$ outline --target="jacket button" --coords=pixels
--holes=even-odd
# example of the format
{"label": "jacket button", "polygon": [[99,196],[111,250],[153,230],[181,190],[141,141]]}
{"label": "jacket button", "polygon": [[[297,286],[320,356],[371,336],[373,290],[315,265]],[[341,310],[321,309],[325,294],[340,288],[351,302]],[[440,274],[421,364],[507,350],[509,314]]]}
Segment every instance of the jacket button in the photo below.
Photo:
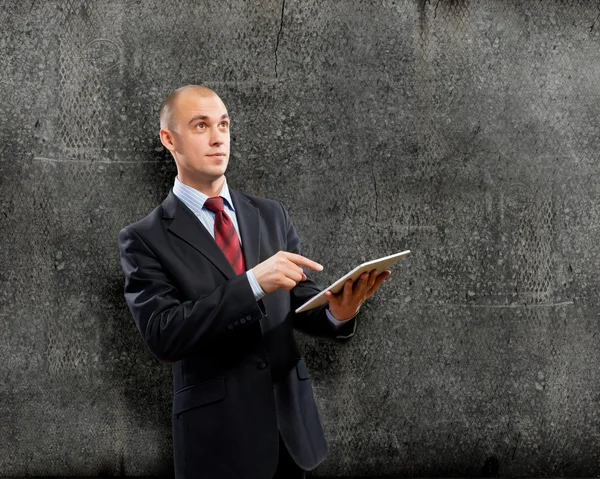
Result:
{"label": "jacket button", "polygon": [[234,328],[233,324],[229,324],[228,326],[228,330],[233,330]]}
{"label": "jacket button", "polygon": [[240,321],[241,324],[244,324],[246,322],[246,318],[241,318]]}
{"label": "jacket button", "polygon": [[261,361],[258,365],[258,369],[263,370],[267,367],[267,363],[263,361]]}
{"label": "jacket button", "polygon": [[252,318],[252,316],[250,315],[248,315],[244,318],[248,321],[250,321]]}

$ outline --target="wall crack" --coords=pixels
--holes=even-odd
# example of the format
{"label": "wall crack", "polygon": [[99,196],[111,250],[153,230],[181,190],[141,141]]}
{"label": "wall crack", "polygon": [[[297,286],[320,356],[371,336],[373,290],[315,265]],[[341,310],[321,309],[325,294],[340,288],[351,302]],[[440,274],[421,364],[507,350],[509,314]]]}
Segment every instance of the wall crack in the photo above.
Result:
{"label": "wall crack", "polygon": [[282,0],[281,16],[280,21],[280,26],[278,34],[277,34],[275,50],[275,77],[278,78],[278,49],[283,28],[283,24],[285,5],[285,0]]}
{"label": "wall crack", "polygon": [[374,165],[372,168],[372,176],[374,184],[375,200],[375,223],[379,222],[378,221],[378,196],[377,183],[374,169]]}

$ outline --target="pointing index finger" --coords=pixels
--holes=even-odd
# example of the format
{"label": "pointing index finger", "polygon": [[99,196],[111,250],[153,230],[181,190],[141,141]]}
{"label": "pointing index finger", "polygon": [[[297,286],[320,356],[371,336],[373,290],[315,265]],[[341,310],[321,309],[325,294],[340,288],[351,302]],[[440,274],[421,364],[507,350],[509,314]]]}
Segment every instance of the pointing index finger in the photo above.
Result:
{"label": "pointing index finger", "polygon": [[288,253],[287,257],[290,261],[299,266],[303,266],[316,271],[323,271],[323,266],[303,256],[296,254],[292,253]]}

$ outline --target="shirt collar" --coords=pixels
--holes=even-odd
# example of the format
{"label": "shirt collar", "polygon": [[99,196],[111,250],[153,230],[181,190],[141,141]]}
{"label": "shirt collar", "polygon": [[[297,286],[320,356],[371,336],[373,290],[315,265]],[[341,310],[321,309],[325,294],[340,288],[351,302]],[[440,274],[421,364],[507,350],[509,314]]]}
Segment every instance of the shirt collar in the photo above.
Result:
{"label": "shirt collar", "polygon": [[[199,214],[203,207],[205,202],[209,197],[205,194],[181,182],[176,175],[173,189],[173,193],[189,208],[196,214]],[[235,212],[226,178],[224,178],[224,182],[221,190],[219,196],[223,198],[225,206],[229,209]]]}

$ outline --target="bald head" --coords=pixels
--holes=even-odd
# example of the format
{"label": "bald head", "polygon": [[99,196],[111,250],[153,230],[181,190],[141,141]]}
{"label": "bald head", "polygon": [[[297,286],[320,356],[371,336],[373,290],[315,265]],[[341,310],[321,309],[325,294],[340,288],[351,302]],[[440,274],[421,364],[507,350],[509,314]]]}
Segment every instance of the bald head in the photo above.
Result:
{"label": "bald head", "polygon": [[198,96],[204,98],[216,97],[220,100],[217,94],[209,88],[199,85],[188,85],[177,89],[170,93],[163,103],[160,110],[160,128],[175,129],[177,123],[176,118],[178,103],[184,101],[192,95]]}

